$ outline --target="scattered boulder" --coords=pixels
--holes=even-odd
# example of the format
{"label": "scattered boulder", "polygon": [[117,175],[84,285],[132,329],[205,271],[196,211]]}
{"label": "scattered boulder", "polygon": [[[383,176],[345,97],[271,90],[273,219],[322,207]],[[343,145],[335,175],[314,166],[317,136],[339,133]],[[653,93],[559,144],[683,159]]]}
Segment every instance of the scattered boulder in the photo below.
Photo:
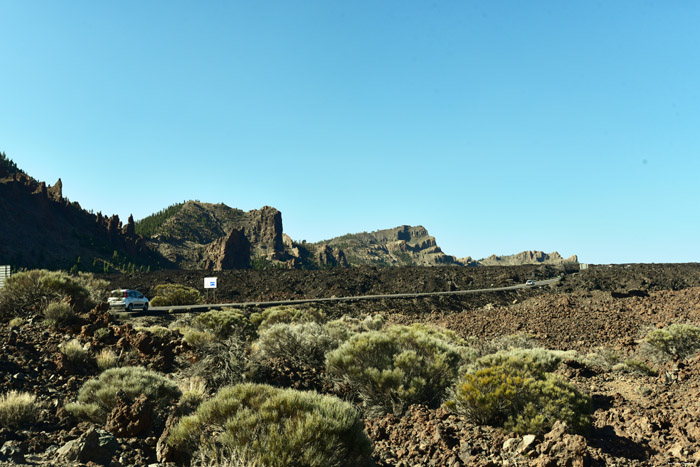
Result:
{"label": "scattered boulder", "polygon": [[56,451],[56,455],[59,459],[68,463],[77,462],[85,463],[92,462],[101,465],[110,465],[112,459],[119,449],[119,444],[116,438],[111,434],[104,430],[92,427],[78,438],[67,443]]}
{"label": "scattered boulder", "polygon": [[119,437],[137,437],[147,432],[152,425],[154,405],[144,393],[132,401],[123,391],[119,391],[117,395],[117,404],[108,416],[105,428],[110,432]]}

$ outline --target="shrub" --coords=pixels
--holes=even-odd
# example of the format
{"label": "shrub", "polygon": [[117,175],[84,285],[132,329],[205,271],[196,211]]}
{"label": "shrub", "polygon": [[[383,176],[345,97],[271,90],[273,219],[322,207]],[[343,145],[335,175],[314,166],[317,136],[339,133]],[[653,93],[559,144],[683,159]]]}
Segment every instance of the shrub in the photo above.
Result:
{"label": "shrub", "polygon": [[86,382],[79,391],[77,402],[67,404],[65,409],[77,416],[97,423],[104,423],[108,414],[116,406],[118,390],[124,391],[127,396],[134,398],[143,393],[160,407],[164,407],[173,400],[178,398],[181,394],[176,384],[159,373],[140,367],[109,368],[97,377]]}
{"label": "shrub", "polygon": [[487,344],[483,350],[484,355],[485,354],[495,353],[501,351],[506,351],[520,349],[531,349],[537,347],[537,343],[532,335],[524,333],[519,333],[517,334],[507,335],[494,338]]}
{"label": "shrub", "polygon": [[172,331],[166,327],[157,325],[152,326],[135,326],[134,330],[138,332],[146,332],[151,334],[157,337],[164,338],[172,336]]}
{"label": "shrub", "polygon": [[172,306],[193,305],[203,303],[203,299],[201,294],[197,289],[177,284],[163,284],[155,286],[155,290],[156,294],[150,302],[151,306]]}
{"label": "shrub", "polygon": [[532,349],[522,349],[504,350],[481,357],[474,363],[474,368],[485,368],[502,365],[534,375],[541,375],[555,370],[564,358],[573,358],[576,353],[570,352],[550,350],[542,348],[534,348]]}
{"label": "shrub", "polygon": [[96,339],[101,341],[112,334],[112,332],[111,328],[107,327],[103,327],[95,330],[94,335]]}
{"label": "shrub", "polygon": [[99,369],[103,371],[117,366],[118,358],[114,351],[110,349],[104,348],[96,357],[96,362]]}
{"label": "shrub", "polygon": [[64,354],[68,361],[76,365],[81,365],[86,364],[89,360],[90,356],[88,350],[82,345],[78,339],[73,339],[65,343],[59,345],[59,349],[63,355]]}
{"label": "shrub", "polygon": [[7,393],[0,396],[0,426],[8,428],[18,428],[27,423],[37,419],[39,410],[35,396],[29,393],[12,390]]}
{"label": "shrub", "polygon": [[334,337],[322,326],[315,322],[306,322],[302,323],[278,323],[262,331],[259,337],[252,345],[251,358],[257,362],[270,359],[277,359],[295,368],[302,368],[306,367],[315,368],[324,366],[326,352],[339,346],[341,341]]}
{"label": "shrub", "polygon": [[663,328],[653,330],[647,334],[644,340],[645,349],[656,361],[664,361],[670,359],[676,359],[683,360],[691,356],[700,349],[700,327],[689,324],[672,324]]}
{"label": "shrub", "polygon": [[56,328],[67,325],[75,321],[77,316],[75,312],[68,301],[64,300],[51,302],[46,308],[44,312],[45,321],[51,326]]}
{"label": "shrub", "polygon": [[32,316],[42,313],[52,301],[59,301],[67,297],[71,306],[78,312],[86,311],[95,304],[90,297],[90,291],[80,282],[68,274],[61,271],[31,270],[16,273],[7,279],[5,285],[0,291],[0,320],[15,316]]}
{"label": "shrub", "polygon": [[241,382],[245,367],[247,362],[245,342],[241,340],[236,336],[231,336],[223,341],[215,341],[203,342],[197,347],[200,359],[193,364],[189,372],[194,378],[199,378],[205,381],[207,385],[212,388],[218,388],[222,386]]}
{"label": "shrub", "polygon": [[84,272],[78,272],[77,277],[73,276],[76,282],[82,285],[88,292],[90,300],[94,304],[98,304],[104,302],[108,291],[109,282],[105,280],[96,278],[92,273]]}
{"label": "shrub", "polygon": [[556,420],[563,420],[574,432],[585,433],[590,423],[590,398],[582,394],[573,386],[565,382],[555,375],[534,367],[534,372],[529,372],[531,367],[527,361],[520,365],[512,364],[512,360],[498,363],[492,366],[477,369],[464,374],[453,390],[453,398],[445,405],[464,415],[472,423],[499,426],[521,434],[541,434],[547,432],[553,425]]}
{"label": "shrub", "polygon": [[217,338],[213,333],[206,331],[202,331],[191,328],[181,328],[180,331],[183,335],[183,339],[187,344],[196,349],[205,347],[209,344],[214,342]]}
{"label": "shrub", "polygon": [[384,331],[373,331],[355,335],[337,349],[327,355],[327,371],[337,382],[347,386],[362,402],[368,413],[377,414],[389,412],[400,415],[413,403],[423,403],[433,407],[439,405],[447,390],[456,378],[458,365],[469,355],[469,349],[452,343],[453,336],[438,329],[415,325],[411,326],[393,326]]}
{"label": "shrub", "polygon": [[224,451],[233,458],[244,459],[251,463],[273,467],[292,466],[371,466],[371,444],[364,431],[362,421],[353,406],[332,396],[248,383],[221,388],[214,398],[203,403],[194,414],[183,418],[174,428],[167,442],[175,447],[191,452],[198,447],[201,451],[212,453]]}
{"label": "shrub", "polygon": [[214,333],[218,338],[223,339],[235,334],[246,340],[254,338],[256,330],[246,313],[237,309],[224,309],[222,310],[215,310],[200,314],[193,320],[192,325],[196,328]]}
{"label": "shrub", "polygon": [[22,326],[25,322],[25,320],[24,319],[20,317],[18,317],[11,319],[9,322],[9,327],[11,328],[18,327]]}
{"label": "shrub", "polygon": [[250,317],[250,322],[260,330],[268,328],[276,324],[283,323],[302,323],[309,322],[322,323],[326,320],[325,316],[321,311],[314,309],[302,309],[291,307],[277,307],[267,309],[260,313],[253,313]]}

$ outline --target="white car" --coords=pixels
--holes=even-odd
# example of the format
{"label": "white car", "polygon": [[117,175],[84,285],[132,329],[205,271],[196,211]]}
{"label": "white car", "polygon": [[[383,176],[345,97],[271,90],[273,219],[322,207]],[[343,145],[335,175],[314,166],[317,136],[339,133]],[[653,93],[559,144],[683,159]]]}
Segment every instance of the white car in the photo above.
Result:
{"label": "white car", "polygon": [[118,289],[111,291],[108,301],[110,308],[119,308],[124,309],[129,312],[133,311],[135,309],[140,309],[144,311],[148,311],[149,302],[147,298],[137,290],[129,289]]}
{"label": "white car", "polygon": [[533,286],[535,285],[535,281],[533,280],[527,280],[525,283],[526,286]]}

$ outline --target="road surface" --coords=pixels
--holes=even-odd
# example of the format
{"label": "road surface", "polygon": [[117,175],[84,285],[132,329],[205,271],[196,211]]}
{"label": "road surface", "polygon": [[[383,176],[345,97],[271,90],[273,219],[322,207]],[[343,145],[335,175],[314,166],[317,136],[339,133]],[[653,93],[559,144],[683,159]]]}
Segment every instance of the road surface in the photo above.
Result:
{"label": "road surface", "polygon": [[358,296],[346,297],[339,297],[304,299],[276,301],[250,302],[194,305],[150,307],[147,313],[170,312],[199,312],[208,311],[212,309],[254,307],[266,307],[303,304],[312,303],[335,302],[345,302],[366,300],[389,299],[408,299],[426,297],[452,295],[460,295],[515,290],[526,288],[531,288],[545,286],[553,284],[559,281],[560,277],[552,279],[536,281],[534,285],[528,286],[524,284],[503,287],[480,289],[419,293],[387,294]]}

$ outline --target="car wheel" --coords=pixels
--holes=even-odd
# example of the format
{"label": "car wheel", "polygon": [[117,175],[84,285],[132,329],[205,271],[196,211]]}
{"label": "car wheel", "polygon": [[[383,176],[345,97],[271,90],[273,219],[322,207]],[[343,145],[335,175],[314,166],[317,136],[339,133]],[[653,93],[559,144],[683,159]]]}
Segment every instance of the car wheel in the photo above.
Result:
{"label": "car wheel", "polygon": [[149,305],[148,303],[144,303],[143,307],[143,311],[145,312],[148,311]]}
{"label": "car wheel", "polygon": [[128,312],[132,312],[133,310],[133,304],[129,304],[126,308],[127,313]]}

